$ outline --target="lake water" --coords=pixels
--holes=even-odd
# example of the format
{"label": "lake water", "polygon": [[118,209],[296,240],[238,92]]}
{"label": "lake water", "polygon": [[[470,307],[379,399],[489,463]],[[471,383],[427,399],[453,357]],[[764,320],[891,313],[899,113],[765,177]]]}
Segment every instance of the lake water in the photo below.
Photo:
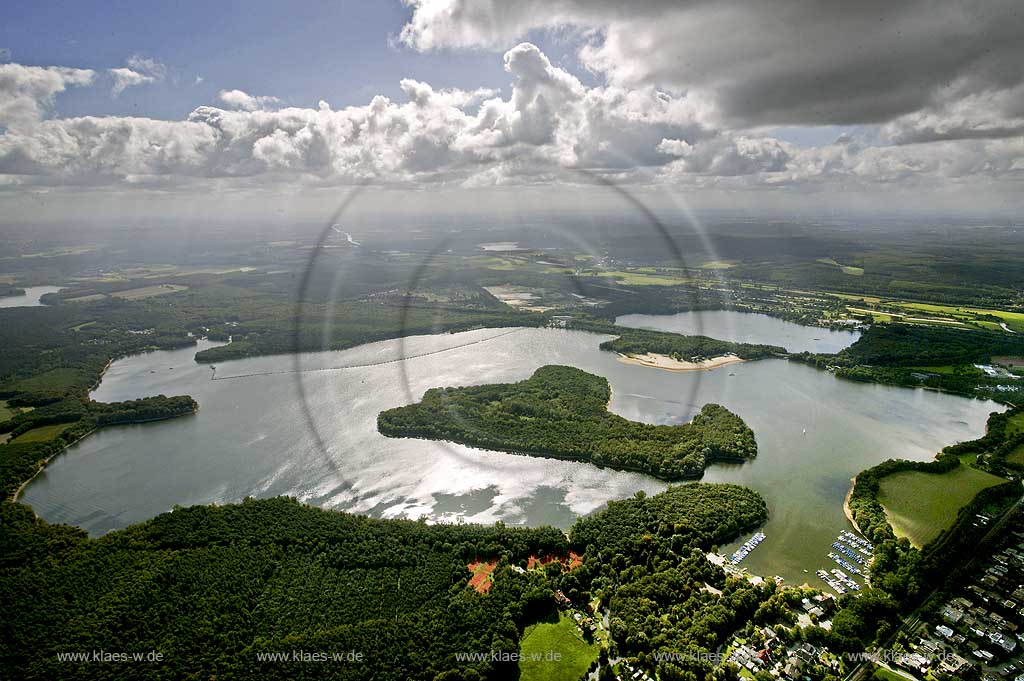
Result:
{"label": "lake water", "polygon": [[835,353],[856,341],[860,332],[804,326],[762,314],[744,313],[724,310],[686,312],[670,315],[631,314],[618,317],[615,323],[627,327],[667,331],[687,335],[703,335],[713,338],[755,344],[768,344],[781,346],[792,352]]}
{"label": "lake water", "polygon": [[[771,515],[764,529],[769,538],[743,563],[758,574],[779,574],[792,582],[815,581],[813,570],[831,566],[825,557],[836,534],[847,527],[841,503],[855,473],[890,457],[929,460],[943,445],[980,436],[993,403],[926,391],[842,381],[827,372],[777,359],[736,364],[705,372],[678,373],[624,364],[597,345],[608,336],[553,329],[485,330],[380,342],[344,351],[248,359],[217,364],[217,377],[281,371],[229,380],[211,380],[211,367],[193,362],[194,348],[135,356],[113,363],[93,397],[104,402],[158,394],[192,394],[201,405],[198,414],[164,422],[102,429],[55,459],[26,489],[21,498],[47,520],[81,525],[95,536],[182,505],[236,502],[248,495],[262,497],[287,494],[316,505],[384,517],[421,517],[565,526],[611,500],[664,490],[665,484],[640,474],[603,470],[585,464],[512,455],[439,442],[384,438],[374,428],[379,411],[414,401],[428,388],[522,380],[543,364],[568,364],[608,378],[614,391],[610,409],[628,418],[653,423],[687,422],[706,402],[720,402],[743,417],[756,433],[760,456],[750,464],[711,465],[703,480],[746,484],[765,495]],[[305,417],[299,388],[327,451],[321,451]],[[304,369],[359,365],[371,366],[293,374],[297,362]]]}
{"label": "lake water", "polygon": [[37,286],[33,287],[24,287],[25,295],[5,296],[0,298],[0,308],[41,306],[40,298],[47,293],[55,293],[63,289],[62,287],[50,286]]}

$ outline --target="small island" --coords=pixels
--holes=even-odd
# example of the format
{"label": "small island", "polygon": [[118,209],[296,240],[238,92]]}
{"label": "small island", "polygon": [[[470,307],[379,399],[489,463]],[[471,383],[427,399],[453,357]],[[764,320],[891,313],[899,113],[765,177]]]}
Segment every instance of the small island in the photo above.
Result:
{"label": "small island", "polygon": [[739,362],[786,355],[788,351],[778,346],[723,341],[703,336],[689,336],[652,330],[616,327],[614,332],[619,333],[618,337],[601,343],[600,349],[617,352],[621,362],[671,371],[691,371],[708,370]]}
{"label": "small island", "polygon": [[429,389],[419,403],[383,411],[378,417],[378,429],[386,436],[445,440],[483,448],[527,455],[582,461],[611,468],[643,472],[664,480],[698,479],[712,461],[744,462],[756,456],[757,447],[753,432],[740,417],[718,404],[707,404],[690,423],[679,425],[653,425],[630,421],[607,410],[612,391],[606,379],[572,367],[551,365],[539,368],[530,378],[517,383]]}

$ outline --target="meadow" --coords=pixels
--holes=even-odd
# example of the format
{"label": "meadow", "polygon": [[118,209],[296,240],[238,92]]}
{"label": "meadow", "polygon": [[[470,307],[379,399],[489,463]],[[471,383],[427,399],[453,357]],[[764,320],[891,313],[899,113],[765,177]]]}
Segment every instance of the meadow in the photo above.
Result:
{"label": "meadow", "polygon": [[896,535],[908,538],[913,545],[919,548],[929,543],[943,531],[954,524],[958,511],[972,500],[982,490],[1000,483],[1004,480],[989,473],[961,465],[946,473],[939,474],[916,471],[898,472],[880,479],[878,498]]}
{"label": "meadow", "polygon": [[[556,622],[553,615],[547,620],[527,627],[522,638],[520,648],[521,658],[519,664],[521,681],[577,681],[598,655],[600,647],[597,642],[589,643],[584,640],[573,620],[563,612],[558,612]],[[560,656],[556,662],[552,658],[554,653]]]}
{"label": "meadow", "polygon": [[21,444],[37,442],[45,442],[54,439],[64,431],[71,427],[75,423],[60,423],[33,428],[18,436],[12,441]]}

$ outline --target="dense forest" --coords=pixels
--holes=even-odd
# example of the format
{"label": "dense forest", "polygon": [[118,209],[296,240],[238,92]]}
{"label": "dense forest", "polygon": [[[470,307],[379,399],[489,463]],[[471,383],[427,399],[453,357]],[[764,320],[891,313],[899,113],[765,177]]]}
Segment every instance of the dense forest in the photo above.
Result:
{"label": "dense forest", "polygon": [[741,418],[719,405],[709,404],[687,425],[653,425],[633,422],[606,410],[611,394],[607,380],[572,367],[551,365],[539,368],[529,379],[517,383],[428,390],[419,403],[384,411],[378,417],[379,432],[392,437],[415,437],[452,441],[488,449],[584,461],[607,467],[641,471],[666,480],[700,477],[708,464],[716,460],[746,460],[756,456],[757,448],[753,433]]}
{"label": "dense forest", "polygon": [[1011,394],[999,391],[996,386],[1007,381],[987,376],[973,367],[973,363],[989,363],[994,356],[1024,356],[1024,335],[982,330],[888,323],[871,325],[855,343],[836,354],[797,353],[790,355],[790,359],[833,370],[837,376],[851,380],[915,387],[924,386],[967,395],[981,395],[999,401],[1006,401]]}
{"label": "dense forest", "polygon": [[[713,667],[703,655],[716,650],[734,630],[743,626],[757,615],[760,625],[777,622],[776,616],[761,608],[776,592],[775,582],[756,587],[744,579],[730,577],[706,559],[704,552],[762,524],[768,516],[765,501],[754,491],[738,486],[695,483],[671,488],[660,494],[610,502],[606,510],[577,521],[570,533],[570,543],[586,557],[581,567],[561,577],[566,594],[590,593],[609,607],[613,653],[628,657],[663,679],[707,678]],[[706,586],[723,591],[720,597]]]}
{"label": "dense forest", "polygon": [[980,362],[987,362],[995,355],[1024,355],[1024,339],[1021,335],[998,332],[900,324],[874,324],[856,342],[839,353],[839,357],[852,363],[890,367],[931,366]]}
{"label": "dense forest", "polygon": [[[307,507],[285,498],[181,509],[94,540],[80,530],[37,520],[26,506],[5,502],[0,507],[0,600],[6,613],[0,626],[0,666],[14,678],[154,678],[464,679],[516,677],[515,663],[456,661],[456,652],[516,652],[523,627],[554,609],[553,588],[562,587],[585,603],[584,589],[595,587],[610,601],[624,652],[693,641],[706,648],[752,612],[765,594],[741,583],[726,584],[723,573],[705,560],[700,550],[765,521],[765,502],[754,492],[732,485],[692,485],[619,503],[577,525],[570,541],[589,547],[582,566],[566,574],[541,570],[519,573],[509,568],[532,555],[565,554],[570,542],[555,528],[428,524],[401,520],[379,520]],[[652,626],[638,609],[647,591],[661,589],[659,600],[681,598],[660,638],[637,647],[636,639]],[[164,662],[110,664],[58,662],[58,653],[82,651],[162,651]],[[360,661],[299,664],[259,661],[258,654],[296,650],[358,652]],[[479,557],[499,560],[491,589],[482,594],[469,587],[468,563]],[[704,579],[721,585],[728,595],[721,600],[700,589]]]}

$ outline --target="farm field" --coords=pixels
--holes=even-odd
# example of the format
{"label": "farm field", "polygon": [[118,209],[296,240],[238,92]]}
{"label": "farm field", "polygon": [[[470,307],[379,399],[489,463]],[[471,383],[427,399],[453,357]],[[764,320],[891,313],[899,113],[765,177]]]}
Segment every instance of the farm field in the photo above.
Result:
{"label": "farm field", "polygon": [[598,272],[597,276],[613,278],[619,285],[640,286],[652,285],[655,286],[674,286],[688,283],[689,279],[662,274],[650,273],[646,273],[632,270],[628,271],[622,270],[618,271]]}
{"label": "farm field", "polygon": [[[526,627],[520,646],[521,659],[519,664],[521,681],[575,681],[581,677],[593,660],[597,658],[600,646],[596,643],[589,643],[584,640],[575,623],[564,613],[558,611],[558,620],[540,623]],[[561,655],[557,661],[552,660],[553,654]]]}
{"label": "farm field", "polygon": [[1024,313],[1016,312],[1008,312],[997,310],[974,308],[923,303],[903,303],[893,302],[892,304],[905,309],[944,315],[963,320],[972,320],[979,315],[988,315],[1002,319],[1009,328],[1017,332],[1024,332]]}
{"label": "farm field", "polygon": [[114,292],[109,295],[126,300],[138,300],[155,296],[183,291],[188,289],[188,286],[169,284],[160,284]]}
{"label": "farm field", "polygon": [[911,471],[895,473],[880,480],[878,498],[897,536],[908,538],[913,545],[920,548],[931,541],[954,523],[959,509],[971,501],[981,490],[1003,482],[1002,478],[967,466],[962,465],[947,473],[939,474]]}
{"label": "farm field", "polygon": [[71,427],[75,423],[61,423],[36,428],[29,430],[15,438],[11,441],[20,444],[49,441],[55,438],[65,430]]}

